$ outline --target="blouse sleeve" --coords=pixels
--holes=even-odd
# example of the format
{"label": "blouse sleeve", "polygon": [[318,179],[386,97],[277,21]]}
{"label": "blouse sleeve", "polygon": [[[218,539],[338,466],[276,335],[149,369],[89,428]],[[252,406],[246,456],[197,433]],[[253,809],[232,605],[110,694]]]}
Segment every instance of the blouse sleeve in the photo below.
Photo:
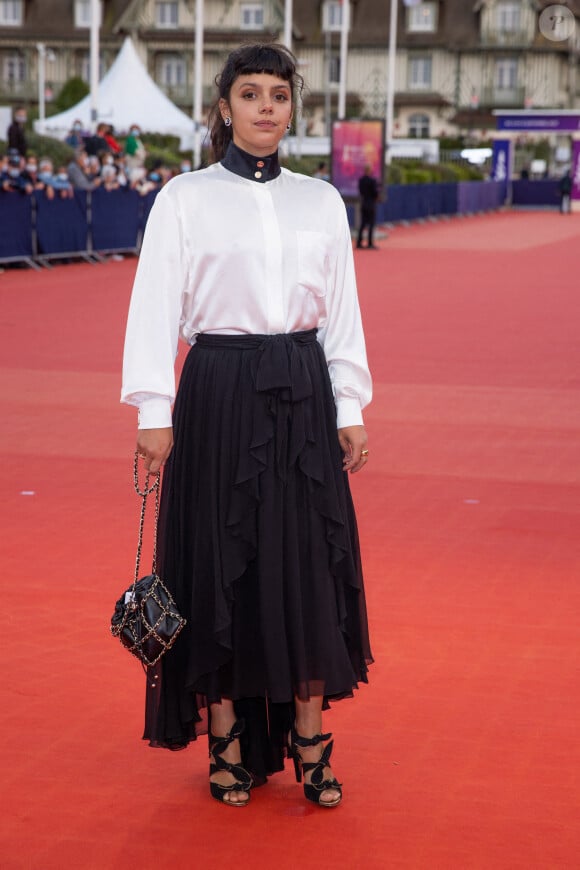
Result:
{"label": "blouse sleeve", "polygon": [[175,377],[174,366],[178,343],[183,294],[186,283],[186,271],[181,226],[176,204],[167,187],[158,194],[148,218],[131,298],[125,339],[121,401],[139,407],[139,429],[168,427],[172,425],[171,406],[175,396]]}
{"label": "blouse sleeve", "polygon": [[319,332],[319,339],[323,347],[327,361],[337,409],[337,428],[363,424],[362,410],[372,399],[372,384],[367,362],[365,343],[358,300],[350,229],[344,205],[341,200],[337,207],[338,223],[336,239],[330,266],[331,270],[327,302],[327,322]]}

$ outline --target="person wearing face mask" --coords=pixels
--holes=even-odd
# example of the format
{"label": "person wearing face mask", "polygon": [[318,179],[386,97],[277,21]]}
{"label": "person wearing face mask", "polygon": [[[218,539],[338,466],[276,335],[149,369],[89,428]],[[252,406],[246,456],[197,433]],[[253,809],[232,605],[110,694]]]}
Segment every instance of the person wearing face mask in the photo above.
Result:
{"label": "person wearing face mask", "polygon": [[33,190],[39,190],[44,191],[49,199],[54,198],[54,192],[50,186],[48,186],[40,176],[39,171],[38,162],[35,155],[29,154],[22,174],[24,179],[31,185]]}
{"label": "person wearing face mask", "polygon": [[118,189],[120,185],[117,176],[117,168],[114,162],[113,156],[111,154],[107,154],[102,157],[102,165],[100,173],[100,178],[104,189],[108,191]]}
{"label": "person wearing face mask", "polygon": [[180,168],[180,172],[183,173],[191,172],[192,168],[191,162],[187,160],[183,160],[181,163]]}
{"label": "person wearing face mask", "polygon": [[74,123],[72,128],[66,138],[65,143],[74,149],[82,148],[84,144],[83,127],[81,121],[77,119]]}
{"label": "person wearing face mask", "polygon": [[142,179],[145,174],[145,161],[147,153],[145,147],[140,138],[141,133],[140,128],[136,125],[132,125],[128,136],[125,143],[125,164],[130,182],[134,184]]}
{"label": "person wearing face mask", "polygon": [[15,149],[22,157],[26,156],[27,148],[27,143],[25,133],[25,126],[27,119],[27,113],[25,107],[19,106],[14,109],[13,123],[9,126],[7,133],[8,149]]}
{"label": "person wearing face mask", "polygon": [[7,166],[0,178],[0,185],[3,192],[12,193],[30,194],[33,190],[33,185],[25,177],[22,171],[22,159],[15,149],[11,149],[8,155]]}
{"label": "person wearing face mask", "polygon": [[53,176],[50,184],[53,190],[57,192],[60,199],[73,198],[74,192],[73,187],[69,179],[67,168],[65,165],[59,167],[57,173]]}
{"label": "person wearing face mask", "polygon": [[93,190],[100,185],[100,178],[91,178],[90,173],[90,169],[87,155],[84,150],[80,150],[75,153],[75,157],[69,164],[67,168],[68,178],[74,189],[89,191]]}

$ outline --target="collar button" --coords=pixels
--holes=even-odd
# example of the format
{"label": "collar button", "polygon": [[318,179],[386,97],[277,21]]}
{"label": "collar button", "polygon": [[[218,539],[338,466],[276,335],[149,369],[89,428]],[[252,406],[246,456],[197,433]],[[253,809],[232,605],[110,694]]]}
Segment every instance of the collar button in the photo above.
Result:
{"label": "collar button", "polygon": [[261,171],[257,171],[254,173],[254,177],[257,179],[261,179],[262,177],[262,173]]}
{"label": "collar button", "polygon": [[256,164],[259,169],[260,169],[264,167],[265,165],[264,161],[260,160]]}

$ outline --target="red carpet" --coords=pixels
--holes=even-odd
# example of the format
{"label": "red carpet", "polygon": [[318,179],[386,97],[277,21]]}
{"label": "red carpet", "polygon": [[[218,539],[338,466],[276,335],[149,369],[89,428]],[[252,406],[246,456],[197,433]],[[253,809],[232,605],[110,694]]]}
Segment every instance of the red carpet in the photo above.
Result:
{"label": "red carpet", "polygon": [[276,866],[279,870],[350,867],[432,870],[542,870],[580,867],[579,617],[580,613],[580,371],[578,258],[580,218],[544,213],[499,214],[396,229],[378,252],[357,251],[357,265],[376,395],[367,415],[372,462],[353,482],[360,520],[376,665],[355,700],[338,703],[325,721],[336,737],[335,772],[345,785],[345,803],[330,814],[305,803],[289,769],[255,792],[250,809],[236,814],[208,798],[205,744],[174,755],[141,743],[143,678],[139,666],[107,634],[114,601],[131,576],[139,506],[130,486],[135,413],[118,405],[122,335],[135,260],[96,266],[70,265],[39,273],[14,269],[0,275],[3,625],[2,638],[2,775],[4,807],[0,822],[2,868],[142,868]]}

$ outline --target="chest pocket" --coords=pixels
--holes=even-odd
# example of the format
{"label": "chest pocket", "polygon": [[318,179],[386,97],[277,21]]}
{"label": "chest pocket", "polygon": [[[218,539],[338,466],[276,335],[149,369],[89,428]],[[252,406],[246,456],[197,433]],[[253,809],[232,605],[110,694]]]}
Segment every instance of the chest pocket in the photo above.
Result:
{"label": "chest pocket", "polygon": [[298,284],[307,289],[316,296],[325,296],[327,292],[328,281],[330,266],[330,235],[326,233],[317,231],[297,231],[297,243],[298,255],[297,259],[298,277]]}

